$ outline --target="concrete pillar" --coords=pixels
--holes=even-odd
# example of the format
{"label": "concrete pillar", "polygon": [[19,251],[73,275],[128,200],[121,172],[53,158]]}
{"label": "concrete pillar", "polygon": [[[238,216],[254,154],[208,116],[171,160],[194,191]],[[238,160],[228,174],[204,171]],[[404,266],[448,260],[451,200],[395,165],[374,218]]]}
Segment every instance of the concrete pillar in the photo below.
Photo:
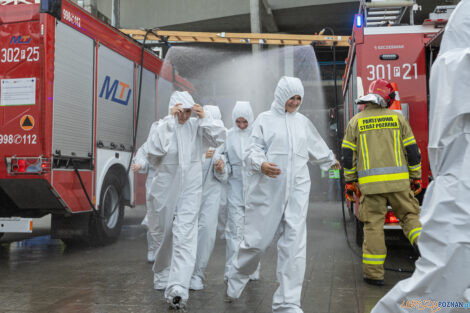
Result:
{"label": "concrete pillar", "polygon": [[[250,0],[250,14],[251,32],[254,33],[261,33],[262,29],[261,23],[260,4],[260,0]],[[253,53],[256,53],[260,51],[260,47],[258,44],[254,44],[253,43],[252,48]]]}
{"label": "concrete pillar", "polygon": [[111,23],[113,27],[119,28],[120,26],[120,0],[112,0],[112,14]]}

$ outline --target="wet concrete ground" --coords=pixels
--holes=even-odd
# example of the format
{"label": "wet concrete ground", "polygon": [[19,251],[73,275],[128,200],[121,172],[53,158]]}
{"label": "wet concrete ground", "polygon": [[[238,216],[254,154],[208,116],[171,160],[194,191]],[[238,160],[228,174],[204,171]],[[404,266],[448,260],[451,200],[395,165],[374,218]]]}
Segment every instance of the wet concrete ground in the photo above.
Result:
{"label": "wet concrete ground", "polygon": [[[144,208],[128,209],[124,228],[119,241],[111,246],[96,248],[81,248],[67,247],[59,240],[52,240],[47,236],[10,243],[4,243],[0,250],[0,312],[71,312],[169,312],[162,293],[152,289],[152,277],[151,264],[146,262],[146,237],[140,222],[144,215]],[[318,202],[311,204],[308,220],[307,266],[302,297],[302,306],[305,313],[368,313],[374,305],[396,282],[411,274],[387,271],[384,287],[369,286],[362,281],[361,260],[348,248],[343,231],[341,208],[339,203]],[[218,239],[208,269],[204,290],[190,293],[187,312],[207,313],[270,313],[272,296],[277,286],[275,275],[276,248],[273,244],[261,261],[261,280],[249,283],[241,298],[235,303],[224,303],[225,285],[223,281],[223,271],[225,259],[225,241]],[[390,247],[386,267],[413,269],[414,252],[403,242]],[[352,247],[359,255],[360,251],[354,242],[354,226],[349,222],[348,230]]]}

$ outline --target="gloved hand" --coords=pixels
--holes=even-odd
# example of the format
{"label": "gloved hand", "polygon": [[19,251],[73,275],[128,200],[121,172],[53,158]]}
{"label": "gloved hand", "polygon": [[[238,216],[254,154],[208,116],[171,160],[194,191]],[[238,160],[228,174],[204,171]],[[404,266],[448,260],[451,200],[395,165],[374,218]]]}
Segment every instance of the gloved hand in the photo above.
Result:
{"label": "gloved hand", "polygon": [[355,202],[355,196],[360,199],[361,193],[355,182],[345,183],[345,197],[348,201]]}
{"label": "gloved hand", "polygon": [[419,194],[422,190],[422,180],[420,179],[413,179],[411,180],[410,181],[410,185],[411,189],[414,193],[414,195],[415,195]]}

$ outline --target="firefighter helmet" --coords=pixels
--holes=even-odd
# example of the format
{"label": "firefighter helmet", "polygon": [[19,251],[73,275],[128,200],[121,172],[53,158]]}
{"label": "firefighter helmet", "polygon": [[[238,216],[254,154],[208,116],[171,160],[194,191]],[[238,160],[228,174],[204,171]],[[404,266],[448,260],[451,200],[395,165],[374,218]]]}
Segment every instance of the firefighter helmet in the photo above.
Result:
{"label": "firefighter helmet", "polygon": [[394,89],[391,83],[387,81],[382,79],[378,79],[378,80],[373,81],[369,87],[369,94],[374,94],[379,96],[383,98],[385,102],[386,107],[389,107],[392,103],[395,97],[395,94]]}

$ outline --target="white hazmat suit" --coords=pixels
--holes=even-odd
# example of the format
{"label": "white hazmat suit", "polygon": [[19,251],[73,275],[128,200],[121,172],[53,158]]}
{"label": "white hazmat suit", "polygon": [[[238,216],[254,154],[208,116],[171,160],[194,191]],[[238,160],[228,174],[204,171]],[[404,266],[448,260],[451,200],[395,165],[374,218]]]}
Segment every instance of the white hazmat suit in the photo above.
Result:
{"label": "white hazmat suit", "polygon": [[[199,290],[203,289],[204,273],[213,250],[215,241],[217,228],[219,207],[220,206],[222,183],[226,182],[227,178],[227,173],[226,168],[220,173],[216,171],[214,165],[221,157],[221,150],[223,146],[216,148],[212,158],[206,158],[204,152],[203,172],[202,195],[201,207],[199,212],[198,227],[197,254],[194,272],[191,279],[190,288],[195,290]],[[210,105],[206,105],[204,108],[205,113],[211,116],[215,123],[222,127],[224,127],[221,117],[220,109],[216,106]]]}
{"label": "white hazmat suit", "polygon": [[[272,242],[278,229],[280,229],[280,237],[278,241],[277,280],[280,285],[273,296],[273,312],[303,312],[300,307],[301,293],[306,264],[306,217],[309,203],[310,179],[307,163],[309,160],[318,162],[322,169],[326,170],[335,164],[334,154],[327,146],[310,120],[298,112],[286,113],[285,106],[287,100],[296,95],[304,96],[303,85],[298,78],[282,77],[276,88],[271,109],[259,115],[253,126],[250,148],[246,151],[245,161],[249,170],[247,177],[244,239],[240,245],[238,254],[230,271],[227,294],[232,298],[239,298],[249,278],[249,274],[255,270],[261,255]],[[261,173],[261,167],[264,162],[274,162],[282,171],[275,179]]]}
{"label": "white hazmat suit", "polygon": [[[226,252],[226,262],[224,278],[227,279],[230,268],[233,263],[233,259],[238,251],[239,245],[243,238],[243,233],[245,222],[245,197],[244,193],[245,175],[244,152],[248,145],[254,118],[252,109],[250,103],[245,101],[237,101],[232,112],[232,121],[234,125],[228,132],[226,141],[223,152],[227,162],[226,166],[229,175],[227,193]],[[242,131],[236,124],[236,120],[241,117],[245,119],[248,123],[248,127]],[[252,279],[259,279],[259,266],[253,274]]]}
{"label": "white hazmat suit", "polygon": [[[148,161],[156,167],[156,174],[153,178],[149,194],[149,201],[152,205],[153,216],[149,216],[149,222],[154,219],[157,224],[159,246],[156,251],[156,257],[154,267],[154,289],[165,289],[165,296],[168,301],[172,301],[177,297],[181,298],[184,304],[188,298],[188,290],[195,263],[197,243],[197,221],[201,198],[202,188],[202,165],[201,158],[203,151],[202,137],[215,147],[220,145],[224,142],[226,135],[225,128],[215,123],[209,115],[202,118],[191,118],[181,125],[176,117],[169,115],[159,122],[157,128],[149,135],[148,144]],[[181,109],[193,108],[194,101],[188,92],[177,92],[173,93],[170,99],[170,108],[177,104],[182,104]]]}
{"label": "white hazmat suit", "polygon": [[[147,242],[148,246],[147,253],[147,260],[150,262],[154,262],[157,243],[154,238],[156,237],[156,225],[149,225],[148,218],[149,212],[152,208],[151,204],[147,202],[150,189],[151,183],[155,174],[155,167],[148,162],[147,158],[148,146],[147,142],[144,142],[137,152],[132,163],[141,165],[141,170],[140,168],[139,173],[143,174],[147,174],[145,185],[146,191],[146,208],[147,212],[142,223],[147,229]],[[151,127],[150,132],[158,126],[158,122],[154,122]]]}
{"label": "white hazmat suit", "polygon": [[440,312],[461,312],[464,308],[451,308],[458,302],[468,305],[470,294],[470,272],[468,268],[470,257],[470,105],[467,94],[470,89],[470,0],[463,0],[458,6],[450,18],[445,31],[438,57],[432,67],[430,79],[430,107],[429,158],[434,179],[429,186],[424,198],[421,214],[422,231],[419,240],[419,248],[421,256],[416,263],[416,269],[411,277],[400,282],[382,298],[371,311],[375,313],[409,312],[425,305]]}

